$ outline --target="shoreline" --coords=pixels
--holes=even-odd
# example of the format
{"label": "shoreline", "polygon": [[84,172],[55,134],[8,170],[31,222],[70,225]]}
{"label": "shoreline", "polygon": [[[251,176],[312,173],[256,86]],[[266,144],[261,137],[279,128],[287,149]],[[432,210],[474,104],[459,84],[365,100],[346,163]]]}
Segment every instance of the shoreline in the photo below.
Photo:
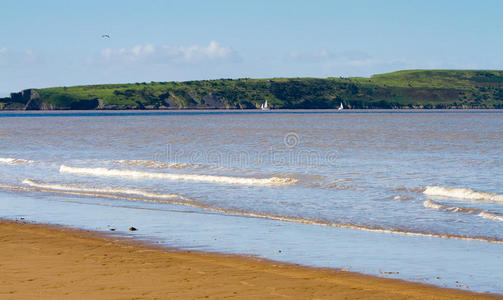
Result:
{"label": "shoreline", "polygon": [[0,219],[0,248],[4,257],[9,258],[1,263],[0,294],[11,298],[41,297],[100,298],[187,298],[208,297],[212,298],[235,297],[239,298],[248,297],[275,298],[281,297],[300,298],[340,298],[433,299],[503,299],[503,295],[482,294],[461,290],[444,288],[396,279],[383,278],[335,269],[308,267],[278,262],[241,255],[232,255],[180,250],[173,248],[155,246],[123,236],[50,225]]}
{"label": "shoreline", "polygon": [[28,117],[51,116],[55,117],[78,116],[150,116],[177,115],[210,115],[214,114],[243,115],[293,114],[341,114],[345,115],[362,114],[458,114],[468,114],[472,113],[491,114],[499,114],[503,112],[503,108],[479,108],[425,109],[413,109],[409,108],[405,109],[346,109],[342,110],[332,109],[273,109],[265,111],[258,109],[197,109],[185,108],[183,109],[161,109],[157,110],[143,109],[124,109],[68,110],[4,110],[0,109],[0,117]]}
{"label": "shoreline", "polygon": [[260,112],[265,113],[279,111],[336,111],[340,112],[349,111],[492,111],[503,110],[503,108],[479,107],[457,107],[435,108],[406,107],[400,108],[345,108],[342,110],[335,108],[272,108],[268,110],[262,110],[259,108],[235,108],[213,107],[186,107],[182,108],[143,109],[135,108],[100,109],[0,109],[0,112],[130,112],[134,111],[143,112],[155,112],[200,111],[227,111],[231,112],[235,111],[250,112]]}

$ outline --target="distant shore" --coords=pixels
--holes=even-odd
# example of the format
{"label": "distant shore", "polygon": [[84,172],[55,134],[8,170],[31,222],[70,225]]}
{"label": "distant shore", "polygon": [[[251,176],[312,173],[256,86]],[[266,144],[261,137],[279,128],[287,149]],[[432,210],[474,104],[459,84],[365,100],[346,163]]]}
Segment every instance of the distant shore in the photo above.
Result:
{"label": "distant shore", "polygon": [[9,97],[0,98],[0,110],[107,110],[146,109],[150,110],[163,109],[259,109],[266,101],[271,109],[338,109],[342,104],[344,108],[357,109],[470,109],[503,108],[503,70],[405,70],[368,77],[290,78],[274,78],[256,79],[246,78],[205,80],[178,82],[154,82],[90,85],[29,89],[11,93]]}
{"label": "distant shore", "polygon": [[47,112],[59,113],[86,112],[92,113],[95,112],[109,113],[120,112],[153,112],[151,113],[160,112],[180,112],[189,111],[212,112],[255,112],[259,113],[290,112],[308,112],[312,111],[325,112],[347,112],[370,111],[502,111],[503,108],[456,108],[451,108],[375,108],[353,109],[346,109],[342,110],[334,109],[318,109],[314,108],[310,109],[286,109],[288,108],[264,110],[256,109],[242,109],[236,108],[232,109],[220,108],[184,108],[176,109],[172,108],[156,109],[96,109],[88,110],[72,109],[28,110],[18,109],[0,110],[0,113],[4,112],[7,113],[11,112],[14,113],[24,112],[28,113]]}
{"label": "distant shore", "polygon": [[115,236],[61,227],[0,220],[0,250],[4,258],[0,275],[0,295],[9,298],[55,298],[64,297],[70,299],[166,298],[189,299],[209,297],[214,298],[262,298],[331,299],[338,298],[361,299],[373,298],[392,299],[503,299],[503,296],[474,293],[408,282],[328,269],[310,268],[240,256],[214,254],[158,248]]}

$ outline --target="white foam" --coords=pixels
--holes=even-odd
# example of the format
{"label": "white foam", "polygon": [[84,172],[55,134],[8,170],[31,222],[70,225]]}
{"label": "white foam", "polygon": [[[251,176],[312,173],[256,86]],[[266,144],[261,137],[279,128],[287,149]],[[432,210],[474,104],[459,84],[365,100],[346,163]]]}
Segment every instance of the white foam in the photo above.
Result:
{"label": "white foam", "polygon": [[49,192],[65,194],[88,195],[86,196],[123,199],[133,201],[160,202],[191,207],[217,212],[250,217],[275,220],[296,223],[343,228],[391,234],[396,234],[414,236],[419,236],[440,238],[497,243],[503,243],[503,240],[484,237],[478,237],[442,234],[422,232],[413,232],[396,229],[380,228],[341,223],[336,223],[307,219],[269,214],[265,214],[243,211],[208,206],[205,204],[196,202],[191,200],[187,201],[165,200],[155,200],[110,194],[91,193],[71,191],[53,190],[18,186],[0,185],[0,189],[16,191],[30,191]]}
{"label": "white foam", "polygon": [[[176,200],[168,199],[162,199],[142,198],[122,194],[100,193],[101,192],[92,191],[66,190],[50,189],[39,187],[27,187],[21,186],[1,185],[0,183],[0,189],[15,191],[45,192],[59,194],[63,194],[83,196],[87,196],[103,198],[121,199],[125,200],[146,202],[161,203],[180,205],[193,206],[188,203],[193,200],[180,196],[178,196]],[[73,200],[69,200],[67,201],[73,202]],[[179,199],[184,200],[179,202]]]}
{"label": "white foam", "polygon": [[443,208],[443,205],[440,204],[431,200],[426,200],[425,202],[424,200],[423,206],[426,208],[435,209],[439,210]]}
{"label": "white foam", "polygon": [[215,170],[232,171],[247,172],[247,170],[233,168],[231,167],[227,167],[209,164],[180,163],[170,162],[164,162],[152,160],[114,160],[110,161],[104,161],[114,164],[122,165],[127,166],[139,166],[148,168],[161,169],[168,169],[166,168],[175,169],[204,169]]}
{"label": "white foam", "polygon": [[503,222],[503,216],[501,215],[499,215],[485,211],[483,211],[477,216],[483,217],[481,218],[488,219],[498,221],[499,221]]}
{"label": "white foam", "polygon": [[168,163],[150,160],[114,160],[116,161],[112,161],[112,163],[121,165],[132,166],[141,166],[153,168],[169,168],[180,169],[189,168],[200,167],[200,165],[181,163]]}
{"label": "white foam", "polygon": [[30,186],[35,187],[54,190],[67,191],[89,192],[100,193],[121,194],[141,196],[145,197],[163,199],[167,199],[180,198],[180,196],[176,194],[161,194],[153,192],[135,189],[119,188],[96,188],[76,186],[72,185],[50,184],[37,182],[29,179],[25,179],[22,183]]}
{"label": "white foam", "polygon": [[427,200],[422,204],[426,208],[448,211],[456,213],[466,213],[477,214],[477,216],[487,219],[497,221],[503,221],[503,215],[496,214],[491,212],[476,208],[462,207],[452,206],[441,204],[431,200]]}
{"label": "white foam", "polygon": [[392,198],[395,200],[411,200],[411,198],[406,196],[400,195],[396,195]]}
{"label": "white foam", "polygon": [[462,207],[452,206],[441,204],[431,200],[426,200],[423,204],[424,207],[427,208],[440,210],[444,210],[453,212],[472,213],[478,213],[482,211],[482,210],[475,208],[470,208]]}
{"label": "white foam", "polygon": [[144,178],[159,179],[202,182],[229,184],[252,185],[272,186],[292,184],[298,182],[295,179],[274,177],[268,178],[258,178],[236,177],[211,175],[191,174],[160,173],[128,170],[124,170],[101,168],[86,168],[74,167],[62,165],[60,168],[60,173],[64,173],[105,177],[115,177],[139,179]]}
{"label": "white foam", "polygon": [[498,202],[503,202],[503,195],[492,193],[487,192],[475,191],[470,189],[458,188],[451,188],[435,186],[427,186],[423,192],[425,195],[451,198],[471,200],[487,201]]}
{"label": "white foam", "polygon": [[34,161],[24,159],[16,158],[0,158],[0,164],[8,164],[12,165],[17,164],[27,164],[34,163]]}

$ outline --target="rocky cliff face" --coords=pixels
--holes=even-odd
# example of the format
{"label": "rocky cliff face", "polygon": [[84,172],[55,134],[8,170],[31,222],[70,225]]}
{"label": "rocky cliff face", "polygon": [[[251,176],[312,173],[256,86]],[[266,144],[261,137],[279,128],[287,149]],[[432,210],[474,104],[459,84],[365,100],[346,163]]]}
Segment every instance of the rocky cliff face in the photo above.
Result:
{"label": "rocky cliff face", "polygon": [[24,90],[20,92],[16,93],[12,93],[11,92],[10,97],[13,102],[23,102],[25,103],[34,98],[38,98],[39,96],[37,92],[33,90],[29,89],[28,90]]}
{"label": "rocky cliff face", "polygon": [[27,89],[17,93],[11,93],[10,96],[11,97],[0,99],[2,103],[1,102],[0,108],[3,110],[40,110],[55,109],[50,105],[40,100],[40,96],[35,90],[31,89]]}
{"label": "rocky cliff face", "polygon": [[103,101],[100,99],[91,99],[89,100],[81,100],[77,102],[72,103],[70,109],[75,110],[84,110],[99,109],[103,107]]}
{"label": "rocky cliff face", "polygon": [[[209,109],[228,108],[222,99],[210,93],[205,95],[199,95],[194,92],[188,92],[187,95],[189,97],[184,98],[172,92],[167,92],[169,93],[164,94],[159,97],[162,101],[162,106],[156,107],[162,109]],[[153,107],[146,107],[147,109],[151,109]]]}
{"label": "rocky cliff face", "polygon": [[46,102],[42,99],[37,91],[32,89],[28,89],[17,93],[11,93],[9,97],[0,99],[0,110],[55,110],[60,109],[83,110],[102,109],[106,109],[102,99],[96,99],[82,100],[75,102],[71,103],[68,107],[58,107],[53,104]]}
{"label": "rocky cliff face", "polygon": [[[40,98],[40,96],[36,91],[32,90],[25,90],[20,93],[22,97],[22,99],[27,102],[24,103],[26,103],[24,109],[27,110],[54,110],[54,106],[50,104],[43,102]],[[12,99],[12,95],[11,93],[11,97]]]}

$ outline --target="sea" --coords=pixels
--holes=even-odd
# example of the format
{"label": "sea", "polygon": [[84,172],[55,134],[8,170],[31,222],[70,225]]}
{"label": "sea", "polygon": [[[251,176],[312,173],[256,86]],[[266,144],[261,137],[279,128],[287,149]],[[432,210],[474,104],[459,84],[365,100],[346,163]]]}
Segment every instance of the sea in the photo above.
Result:
{"label": "sea", "polygon": [[472,291],[503,294],[503,110],[272,110],[268,111],[226,111],[0,112],[0,218],[66,226],[109,233],[167,248],[243,255],[306,266],[330,268]]}

